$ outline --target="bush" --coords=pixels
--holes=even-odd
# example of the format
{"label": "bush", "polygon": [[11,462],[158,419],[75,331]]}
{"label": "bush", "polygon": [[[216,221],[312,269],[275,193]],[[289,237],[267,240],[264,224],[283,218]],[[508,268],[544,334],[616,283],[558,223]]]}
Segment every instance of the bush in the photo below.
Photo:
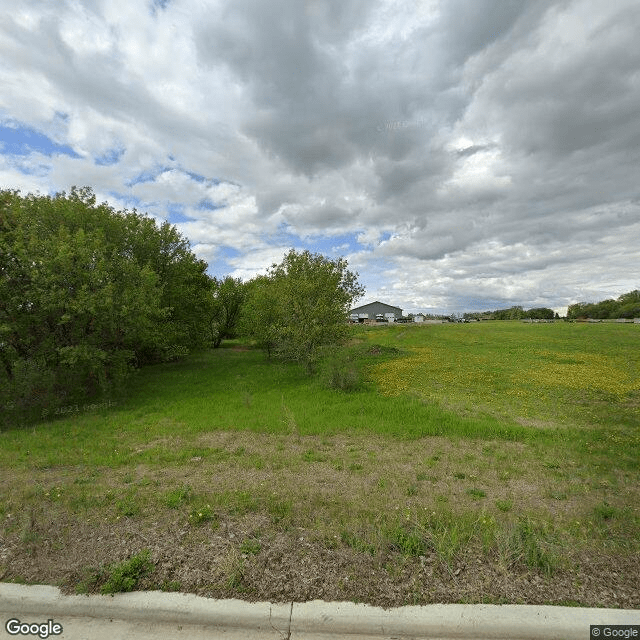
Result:
{"label": "bush", "polygon": [[154,567],[149,550],[144,550],[125,561],[115,565],[110,568],[108,580],[101,586],[100,593],[107,595],[122,592],[131,592],[136,588],[140,580],[151,572]]}
{"label": "bush", "polygon": [[344,350],[339,350],[334,352],[325,359],[322,366],[321,377],[324,384],[329,388],[342,391],[356,391],[362,387],[362,380],[358,364],[353,356]]}

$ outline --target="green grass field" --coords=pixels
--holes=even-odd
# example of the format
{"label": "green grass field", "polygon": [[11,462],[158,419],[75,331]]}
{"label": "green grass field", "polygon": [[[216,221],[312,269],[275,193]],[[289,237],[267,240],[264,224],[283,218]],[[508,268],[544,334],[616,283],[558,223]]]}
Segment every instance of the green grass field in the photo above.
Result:
{"label": "green grass field", "polygon": [[[462,325],[354,327],[351,345],[316,377],[310,378],[297,366],[267,360],[261,352],[236,344],[137,372],[124,397],[111,399],[111,406],[73,406],[34,426],[0,433],[0,514],[5,553],[0,556],[0,579],[59,584],[72,591],[98,591],[111,584],[136,584],[121,578],[122,567],[145,565],[139,588],[168,588],[211,595],[279,599],[350,599],[382,604],[467,601],[578,603],[596,606],[640,606],[637,584],[640,550],[639,472],[640,434],[640,329],[637,325],[493,322]],[[327,386],[332,370],[361,381],[349,392]]]}

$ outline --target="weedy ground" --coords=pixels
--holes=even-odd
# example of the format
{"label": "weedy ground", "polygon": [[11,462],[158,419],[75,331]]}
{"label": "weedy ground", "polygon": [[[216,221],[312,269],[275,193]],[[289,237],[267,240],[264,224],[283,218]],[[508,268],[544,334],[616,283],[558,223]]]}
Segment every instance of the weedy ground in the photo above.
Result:
{"label": "weedy ground", "polygon": [[73,410],[63,418],[0,433],[0,580],[57,584],[71,592],[107,592],[132,589],[179,590],[213,596],[272,600],[347,599],[388,606],[434,602],[514,602],[639,607],[640,547],[640,334],[634,325],[529,324],[492,322],[466,325],[355,327],[351,344],[324,364],[318,376],[309,379],[297,366],[267,360],[262,353],[237,344],[138,372],[125,396],[105,411]]}

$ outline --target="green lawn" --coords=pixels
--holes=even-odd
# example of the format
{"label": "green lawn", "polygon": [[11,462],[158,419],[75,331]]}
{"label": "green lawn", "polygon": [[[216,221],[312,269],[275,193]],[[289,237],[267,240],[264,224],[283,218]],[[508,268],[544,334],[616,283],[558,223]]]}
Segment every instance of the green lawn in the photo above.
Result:
{"label": "green lawn", "polygon": [[496,417],[504,424],[517,424],[555,434],[556,438],[568,438],[574,442],[596,446],[594,442],[606,442],[603,453],[616,463],[638,468],[638,426],[640,422],[640,332],[638,326],[627,324],[590,324],[574,323],[528,324],[517,322],[489,322],[464,325],[438,325],[403,329],[393,326],[365,334],[368,338],[406,350],[406,356],[373,367],[372,376],[382,393],[389,395],[409,395],[451,410],[457,415]]}
{"label": "green lawn", "polygon": [[[72,590],[97,591],[117,582],[111,562],[145,558],[141,588],[172,588],[218,596],[349,599],[388,604],[458,601],[585,603],[596,606],[640,606],[637,587],[640,528],[638,465],[640,450],[640,329],[637,325],[493,322],[461,325],[354,327],[352,344],[314,379],[294,365],[270,361],[260,352],[234,344],[178,362],[146,368],[133,377],[125,397],[111,398],[111,407],[73,406],[57,419],[0,433],[0,530],[10,552],[0,559],[0,575],[5,579],[60,584]],[[326,385],[330,370],[360,375],[361,383],[350,393]],[[594,566],[607,573],[606,586],[593,578]]]}

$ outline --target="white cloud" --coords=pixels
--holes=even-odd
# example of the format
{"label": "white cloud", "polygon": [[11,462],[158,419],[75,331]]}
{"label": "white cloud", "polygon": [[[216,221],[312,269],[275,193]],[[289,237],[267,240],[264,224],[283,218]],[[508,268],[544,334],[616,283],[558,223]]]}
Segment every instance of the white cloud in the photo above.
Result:
{"label": "white cloud", "polygon": [[348,235],[362,247],[348,257],[373,295],[409,310],[467,310],[515,304],[561,307],[581,299],[615,296],[640,285],[629,273],[640,242],[640,203],[636,177],[640,156],[640,51],[634,42],[640,27],[640,9],[634,0],[505,2],[490,0],[427,0],[409,4],[396,0],[275,1],[269,5],[251,0],[206,2],[175,0],[162,8],[119,0],[95,0],[52,3],[31,0],[0,9],[0,122],[23,124],[73,148],[79,156],[0,155],[0,179],[5,187],[51,192],[87,184],[115,206],[137,206],[158,218],[171,216],[176,209],[192,220],[176,223],[219,276],[225,270],[247,278],[279,260],[289,246],[349,250]]}

